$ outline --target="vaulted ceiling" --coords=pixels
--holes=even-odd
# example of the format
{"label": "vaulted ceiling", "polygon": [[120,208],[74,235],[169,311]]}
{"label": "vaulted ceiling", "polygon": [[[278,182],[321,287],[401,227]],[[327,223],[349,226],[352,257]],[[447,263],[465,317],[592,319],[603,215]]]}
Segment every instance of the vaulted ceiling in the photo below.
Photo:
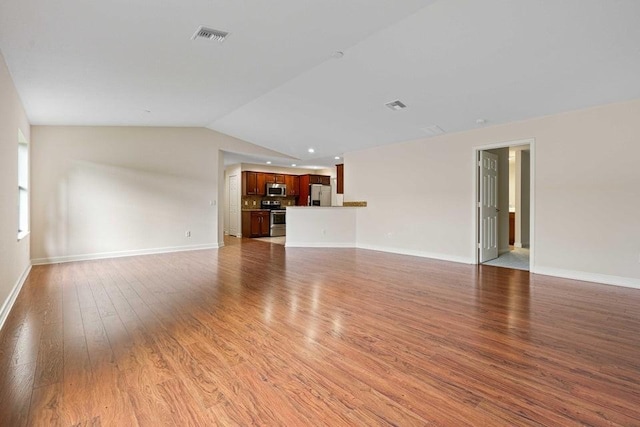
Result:
{"label": "vaulted ceiling", "polygon": [[[20,0],[0,4],[0,46],[32,124],[179,126],[204,126],[303,160],[307,163],[331,164],[335,155],[371,146],[427,137],[433,125],[449,133],[640,97],[640,2],[636,0],[267,0],[152,0],[72,1]],[[190,38],[200,25],[230,32],[225,42]],[[408,107],[398,112],[387,108],[384,103],[400,99]]]}

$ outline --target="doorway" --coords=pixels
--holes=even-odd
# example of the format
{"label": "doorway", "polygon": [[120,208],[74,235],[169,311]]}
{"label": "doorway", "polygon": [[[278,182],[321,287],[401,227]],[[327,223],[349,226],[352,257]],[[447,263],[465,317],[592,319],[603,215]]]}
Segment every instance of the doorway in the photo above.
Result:
{"label": "doorway", "polygon": [[531,271],[533,264],[534,235],[533,212],[534,190],[534,139],[480,146],[474,148],[474,214],[476,225],[474,237],[475,263]]}

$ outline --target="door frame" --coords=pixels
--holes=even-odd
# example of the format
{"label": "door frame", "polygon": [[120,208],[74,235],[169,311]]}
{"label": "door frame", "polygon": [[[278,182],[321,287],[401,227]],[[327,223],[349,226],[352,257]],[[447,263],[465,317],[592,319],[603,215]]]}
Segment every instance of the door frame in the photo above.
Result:
{"label": "door frame", "polygon": [[479,187],[478,166],[479,152],[492,149],[502,148],[525,145],[529,145],[530,149],[530,204],[529,225],[530,229],[529,244],[530,253],[529,264],[529,273],[535,273],[535,210],[535,138],[526,138],[528,139],[514,140],[501,142],[477,146],[473,146],[473,157],[472,161],[473,169],[472,206],[472,221],[475,225],[471,241],[471,246],[474,254],[472,258],[475,264],[480,264],[479,259],[479,251],[478,244],[481,221],[478,208],[479,198]]}

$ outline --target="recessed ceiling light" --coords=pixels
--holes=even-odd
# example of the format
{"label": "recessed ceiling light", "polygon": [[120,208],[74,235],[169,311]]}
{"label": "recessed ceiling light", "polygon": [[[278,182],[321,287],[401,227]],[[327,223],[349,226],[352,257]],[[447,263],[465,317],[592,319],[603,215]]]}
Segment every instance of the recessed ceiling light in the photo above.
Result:
{"label": "recessed ceiling light", "polygon": [[396,101],[389,102],[385,104],[387,107],[391,109],[396,111],[401,110],[406,108],[406,105],[402,102],[399,100],[394,100]]}
{"label": "recessed ceiling light", "polygon": [[339,156],[335,156],[334,158],[335,160],[339,160],[341,158]]}
{"label": "recessed ceiling light", "polygon": [[292,167],[296,167],[298,165],[294,163],[295,164],[291,164]]}
{"label": "recessed ceiling light", "polygon": [[266,164],[272,164],[272,162],[271,161],[267,161]]}
{"label": "recessed ceiling light", "polygon": [[313,153],[316,151],[312,148],[309,148],[308,151],[309,153]]}
{"label": "recessed ceiling light", "polygon": [[476,120],[476,124],[483,125],[481,124],[486,124],[487,120],[481,118]]}
{"label": "recessed ceiling light", "polygon": [[335,59],[339,59],[343,57],[344,56],[344,52],[340,51],[334,51],[331,55],[331,57]]}

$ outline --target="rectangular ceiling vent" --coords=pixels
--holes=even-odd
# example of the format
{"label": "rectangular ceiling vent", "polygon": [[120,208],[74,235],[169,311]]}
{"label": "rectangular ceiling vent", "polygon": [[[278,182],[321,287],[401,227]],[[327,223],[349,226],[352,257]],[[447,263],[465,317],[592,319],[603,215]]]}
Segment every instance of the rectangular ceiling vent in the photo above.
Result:
{"label": "rectangular ceiling vent", "polygon": [[433,125],[422,128],[421,130],[430,136],[434,136],[444,134],[445,132],[443,129],[436,125]]}
{"label": "rectangular ceiling vent", "polygon": [[230,33],[224,31],[208,28],[201,25],[196,31],[192,37],[192,41],[193,40],[200,38],[217,41],[222,43]]}
{"label": "rectangular ceiling vent", "polygon": [[406,108],[406,105],[399,100],[394,100],[396,101],[389,102],[385,104],[387,107],[393,110],[397,111]]}

